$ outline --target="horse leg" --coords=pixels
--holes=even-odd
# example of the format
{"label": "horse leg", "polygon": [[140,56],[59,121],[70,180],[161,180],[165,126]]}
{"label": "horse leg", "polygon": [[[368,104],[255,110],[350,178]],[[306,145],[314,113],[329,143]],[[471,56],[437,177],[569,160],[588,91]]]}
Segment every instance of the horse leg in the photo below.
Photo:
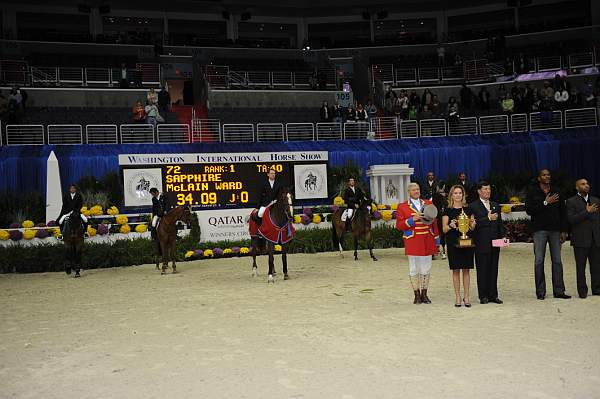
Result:
{"label": "horse leg", "polygon": [[177,273],[176,264],[176,245],[174,241],[173,244],[171,247],[171,254],[170,254],[172,261],[172,273],[175,274]]}
{"label": "horse leg", "polygon": [[74,265],[75,273],[74,277],[76,278],[81,277],[80,272],[81,265],[82,251],[83,240],[81,240],[80,245],[75,245],[74,250]]}
{"label": "horse leg", "polygon": [[252,237],[251,241],[252,249],[252,257],[253,261],[252,266],[252,277],[254,277],[258,276],[256,259],[258,248],[258,241],[256,237]]}
{"label": "horse leg", "polygon": [[370,256],[374,262],[378,260],[374,255],[373,252],[373,248],[374,246],[372,234],[370,230],[366,233],[365,241],[366,240],[368,247]]}
{"label": "horse leg", "polygon": [[162,263],[161,275],[165,275],[168,267],[168,256],[169,252],[168,247],[168,243],[161,243]]}
{"label": "horse leg", "polygon": [[357,253],[358,245],[358,235],[354,233],[353,233],[354,251],[354,260],[357,261],[358,259]]}
{"label": "horse leg", "polygon": [[71,262],[72,257],[71,248],[69,244],[65,244],[65,274],[70,275],[72,271]]}
{"label": "horse leg", "polygon": [[270,241],[267,245],[268,251],[268,262],[269,266],[268,279],[267,283],[274,283],[275,281],[273,276],[274,272],[274,246]]}
{"label": "horse leg", "polygon": [[288,280],[289,279],[287,265],[287,255],[286,250],[284,245],[282,245],[282,254],[281,252],[284,277],[284,280]]}
{"label": "horse leg", "polygon": [[154,242],[155,258],[156,266],[156,270],[160,270],[160,264],[161,252],[160,243],[158,240],[158,238],[156,238],[156,239]]}

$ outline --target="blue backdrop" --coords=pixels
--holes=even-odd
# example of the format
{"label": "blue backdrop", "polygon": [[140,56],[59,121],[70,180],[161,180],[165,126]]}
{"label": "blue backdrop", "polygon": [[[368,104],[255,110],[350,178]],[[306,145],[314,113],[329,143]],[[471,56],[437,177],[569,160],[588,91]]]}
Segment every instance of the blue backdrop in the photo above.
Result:
{"label": "blue backdrop", "polygon": [[118,172],[118,155],[126,153],[178,153],[283,151],[312,150],[329,151],[330,165],[342,165],[349,159],[359,164],[364,172],[372,164],[407,163],[414,167],[416,177],[422,179],[430,169],[442,178],[465,170],[471,182],[495,174],[512,174],[524,172],[534,172],[542,168],[558,169],[573,177],[587,177],[596,193],[600,187],[600,130],[595,127],[554,132],[540,132],[528,134],[513,134],[410,139],[387,141],[365,141],[300,142],[235,144],[230,143],[190,144],[39,146],[22,146],[0,147],[0,190],[23,192],[38,190],[45,192],[46,162],[50,151],[54,150],[59,160],[63,188],[85,176],[93,175],[99,178],[110,172]]}

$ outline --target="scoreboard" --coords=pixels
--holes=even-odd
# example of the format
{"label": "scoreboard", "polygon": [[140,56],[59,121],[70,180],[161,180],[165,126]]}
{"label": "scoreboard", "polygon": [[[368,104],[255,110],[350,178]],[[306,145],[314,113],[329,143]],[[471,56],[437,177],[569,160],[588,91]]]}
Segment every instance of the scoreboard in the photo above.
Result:
{"label": "scoreboard", "polygon": [[[310,174],[321,186],[321,190],[315,190],[314,198],[327,198],[326,166],[329,153],[316,151],[299,152],[208,154],[194,154],[120,155],[119,160],[122,171],[126,206],[131,207],[148,206],[151,202],[151,198],[147,192],[151,187],[156,187],[167,195],[170,203],[178,205],[188,205],[198,208],[210,209],[249,208],[255,207],[259,203],[261,186],[267,179],[267,173],[271,170],[275,170],[277,174],[276,180],[293,189],[304,190],[303,183],[298,186],[298,182],[304,182],[307,178],[301,175],[308,170]],[[323,184],[326,190],[323,195]]]}

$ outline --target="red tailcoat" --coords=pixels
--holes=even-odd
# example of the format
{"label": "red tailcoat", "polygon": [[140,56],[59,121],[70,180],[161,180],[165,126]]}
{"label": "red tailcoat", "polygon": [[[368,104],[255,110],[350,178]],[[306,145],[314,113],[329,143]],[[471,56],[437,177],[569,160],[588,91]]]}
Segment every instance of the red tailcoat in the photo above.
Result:
{"label": "red tailcoat", "polygon": [[[415,222],[412,216],[418,212],[409,200],[399,204],[397,210],[396,227],[403,232],[403,236],[406,255],[420,256],[435,255],[439,244],[438,226],[436,220],[430,225],[423,224],[420,220]],[[423,207],[433,203],[428,200],[423,200]]]}

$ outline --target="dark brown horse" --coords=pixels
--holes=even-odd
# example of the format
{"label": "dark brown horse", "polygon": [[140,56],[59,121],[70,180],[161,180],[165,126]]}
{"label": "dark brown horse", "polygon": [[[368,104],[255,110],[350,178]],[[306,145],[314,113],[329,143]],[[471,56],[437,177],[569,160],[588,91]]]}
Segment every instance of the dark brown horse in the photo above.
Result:
{"label": "dark brown horse", "polygon": [[[371,232],[371,216],[369,206],[372,201],[364,199],[360,203],[358,209],[355,209],[351,224],[352,229],[351,229],[354,245],[354,259],[358,261],[357,251],[359,238],[363,238],[366,243],[369,250],[370,257],[375,261],[377,260],[373,253],[373,238]],[[343,249],[342,244],[345,231],[345,222],[341,220],[343,209],[337,209],[332,216],[332,238],[334,247],[339,247],[340,254],[343,258]]]}
{"label": "dark brown horse", "polygon": [[[162,256],[162,264],[161,275],[166,274],[169,260],[172,260],[172,273],[177,273],[176,264],[176,248],[177,226],[177,221],[182,221],[186,224],[189,224],[191,215],[190,207],[184,206],[178,206],[170,211],[161,218],[157,230],[157,236],[159,244],[160,253]],[[157,262],[157,269],[158,267],[158,260]]]}
{"label": "dark brown horse", "polygon": [[62,229],[62,234],[65,247],[65,272],[70,275],[72,271],[76,271],[74,277],[80,277],[81,262],[84,243],[84,227],[79,212],[73,211],[70,215],[65,218]]}
{"label": "dark brown horse", "polygon": [[281,245],[282,249],[281,253],[284,277],[284,281],[289,279],[287,264],[286,244],[292,239],[295,232],[292,222],[293,218],[292,195],[288,188],[282,188],[278,194],[276,202],[269,206],[263,216],[261,224],[256,235],[251,232],[251,236],[253,263],[252,268],[253,272],[253,276],[257,276],[257,271],[256,256],[264,253],[268,253],[269,270],[267,283],[275,283],[274,277],[275,273],[274,262],[275,245]]}

